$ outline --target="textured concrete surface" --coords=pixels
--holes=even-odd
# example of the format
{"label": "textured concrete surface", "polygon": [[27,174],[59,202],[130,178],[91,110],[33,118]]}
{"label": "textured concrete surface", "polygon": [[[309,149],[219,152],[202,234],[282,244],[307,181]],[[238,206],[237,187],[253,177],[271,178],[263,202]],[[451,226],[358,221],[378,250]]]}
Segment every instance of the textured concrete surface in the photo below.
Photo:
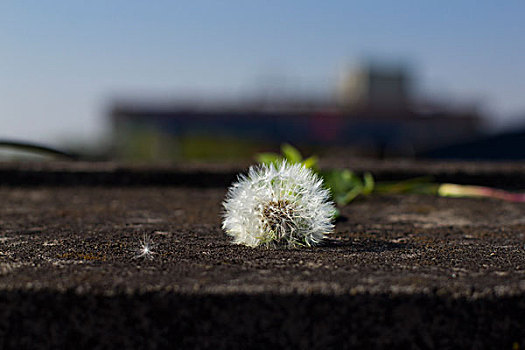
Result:
{"label": "textured concrete surface", "polygon": [[[146,185],[167,186],[226,187],[235,179],[238,172],[246,169],[251,163],[224,163],[206,164],[198,163],[166,164],[154,165],[146,164],[142,165],[107,162],[94,163],[77,161],[79,162],[52,162],[0,163],[0,185],[11,186],[70,186],[85,185],[108,186],[142,186]],[[486,162],[441,162],[419,161],[402,159],[385,161],[339,157],[331,159],[322,159],[319,165],[323,168],[349,168],[359,173],[371,171],[378,180],[396,180],[424,176],[431,177],[438,182],[453,182],[476,185],[488,185],[512,189],[525,187],[525,162],[494,163]]]}
{"label": "textured concrete surface", "polygon": [[[343,209],[335,234],[320,247],[304,249],[257,249],[233,245],[220,228],[221,203],[226,187],[194,187],[147,183],[142,186],[59,186],[38,185],[38,171],[32,170],[36,185],[0,186],[0,341],[3,348],[104,348],[113,347],[156,348],[166,346],[189,348],[335,348],[356,346],[363,348],[525,348],[525,205],[486,199],[455,199],[416,195],[375,196],[355,202]],[[144,237],[152,244],[152,258],[138,256]],[[186,169],[196,179],[206,173]]]}

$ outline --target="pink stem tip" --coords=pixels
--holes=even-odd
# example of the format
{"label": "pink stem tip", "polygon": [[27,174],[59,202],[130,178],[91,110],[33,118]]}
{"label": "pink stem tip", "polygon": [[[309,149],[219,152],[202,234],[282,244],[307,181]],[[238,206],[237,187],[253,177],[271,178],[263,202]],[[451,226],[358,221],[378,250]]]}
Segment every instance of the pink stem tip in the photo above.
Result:
{"label": "pink stem tip", "polygon": [[437,192],[439,196],[448,197],[482,197],[495,198],[507,201],[514,202],[525,202],[525,193],[514,193],[498,189],[488,187],[478,186],[463,185],[444,183],[439,186]]}

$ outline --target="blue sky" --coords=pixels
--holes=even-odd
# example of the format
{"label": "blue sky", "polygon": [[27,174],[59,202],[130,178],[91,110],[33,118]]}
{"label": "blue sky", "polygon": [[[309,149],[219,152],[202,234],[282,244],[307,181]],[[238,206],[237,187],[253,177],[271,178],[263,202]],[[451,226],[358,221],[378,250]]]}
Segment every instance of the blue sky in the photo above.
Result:
{"label": "blue sky", "polygon": [[521,122],[514,116],[525,115],[525,1],[220,1],[32,1],[14,0],[0,2],[0,137],[28,139],[56,144],[73,140],[88,141],[103,135],[108,125],[105,116],[112,99],[116,97],[176,97],[181,95],[238,96],[256,90],[266,76],[281,77],[299,90],[330,93],[335,87],[338,74],[343,68],[369,58],[412,64],[420,94],[468,103],[478,103],[497,126]]}

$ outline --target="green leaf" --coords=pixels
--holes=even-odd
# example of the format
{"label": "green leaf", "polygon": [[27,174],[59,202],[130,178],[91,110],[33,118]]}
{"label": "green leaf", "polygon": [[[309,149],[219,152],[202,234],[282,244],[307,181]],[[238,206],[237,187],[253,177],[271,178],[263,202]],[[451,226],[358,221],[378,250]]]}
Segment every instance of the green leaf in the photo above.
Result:
{"label": "green leaf", "polygon": [[294,147],[289,144],[286,143],[281,146],[281,151],[283,155],[289,163],[293,164],[300,163],[303,159],[303,158],[300,152]]}
{"label": "green leaf", "polygon": [[274,163],[278,163],[280,161],[281,157],[279,154],[273,153],[260,153],[255,156],[257,162],[269,165],[270,164]]}
{"label": "green leaf", "polygon": [[336,199],[337,204],[342,206],[346,205],[352,201],[361,194],[363,193],[363,187],[361,186],[358,186],[354,187],[345,194],[343,195],[338,196]]}
{"label": "green leaf", "polygon": [[346,205],[352,201],[360,195],[367,195],[376,190],[376,185],[373,177],[371,173],[365,173],[361,178],[349,169],[337,169],[329,171],[319,172],[317,166],[318,162],[318,158],[314,155],[303,160],[301,153],[296,148],[289,144],[283,144],[281,147],[282,156],[275,153],[261,153],[256,156],[256,160],[261,163],[268,164],[277,163],[285,159],[292,164],[300,163],[318,173],[323,178],[325,187],[331,192],[333,200],[339,205]]}
{"label": "green leaf", "polygon": [[305,167],[308,168],[315,170],[317,170],[318,157],[316,156],[312,156],[306,159],[302,162]]}
{"label": "green leaf", "polygon": [[[346,205],[364,192],[365,186],[362,180],[350,170],[346,169],[334,170],[321,173],[325,181],[325,186],[331,191],[334,201],[339,205]],[[368,181],[367,187],[373,186],[368,175],[364,181]]]}
{"label": "green leaf", "polygon": [[375,185],[375,183],[374,178],[372,174],[368,172],[366,172],[363,177],[364,186],[363,187],[363,194],[366,195],[367,195],[373,192]]}

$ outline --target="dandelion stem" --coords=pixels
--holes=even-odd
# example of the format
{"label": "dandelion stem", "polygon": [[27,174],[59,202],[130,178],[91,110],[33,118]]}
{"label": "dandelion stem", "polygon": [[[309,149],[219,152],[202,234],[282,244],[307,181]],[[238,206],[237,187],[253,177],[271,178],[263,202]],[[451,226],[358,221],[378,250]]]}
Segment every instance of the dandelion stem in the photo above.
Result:
{"label": "dandelion stem", "polygon": [[499,199],[511,202],[525,202],[525,193],[514,193],[498,189],[487,187],[481,186],[461,185],[455,184],[446,183],[439,185],[437,192],[438,196],[449,197],[483,197]]}

